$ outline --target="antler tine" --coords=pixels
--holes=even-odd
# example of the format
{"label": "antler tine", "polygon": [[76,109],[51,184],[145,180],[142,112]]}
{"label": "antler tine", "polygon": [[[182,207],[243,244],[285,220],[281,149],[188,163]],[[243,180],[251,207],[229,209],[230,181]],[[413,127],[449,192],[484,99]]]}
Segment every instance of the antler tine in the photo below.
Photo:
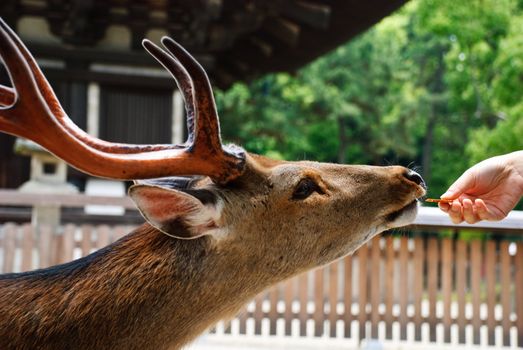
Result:
{"label": "antler tine", "polygon": [[[201,147],[166,145],[124,145],[108,143],[76,132],[77,128],[62,110],[54,93],[33,58],[14,33],[10,31],[6,24],[0,21],[0,50],[15,90],[4,86],[0,86],[0,112],[0,131],[27,138],[39,144],[81,171],[97,176],[118,179],[141,179],[179,175],[205,175],[211,177],[215,182],[223,184],[241,175],[244,170],[245,158],[244,150],[238,149],[229,150]],[[84,135],[90,139],[85,141]]]}
{"label": "antler tine", "polygon": [[39,89],[40,93],[42,93],[48,106],[54,113],[61,112],[61,106],[54,92],[36,63],[33,56],[29,52],[25,46],[18,37],[5,22],[0,17],[0,27],[7,35],[11,40],[11,42],[19,53],[23,56],[31,71],[31,75],[35,80]]}
{"label": "antler tine", "polygon": [[219,119],[209,79],[202,66],[180,45],[172,39],[168,37],[162,37],[162,43],[169,52],[185,67],[192,79],[193,83],[196,113],[194,135],[194,147],[201,147],[199,145],[217,150],[222,148],[220,134]]}
{"label": "antler tine", "polygon": [[[28,64],[39,90],[47,105],[58,122],[65,128],[75,137],[93,148],[104,151],[114,153],[134,153],[167,149],[178,147],[174,145],[135,145],[120,143],[112,143],[91,137],[71,121],[63,109],[52,88],[40,69],[34,58],[18,37],[0,17],[0,27],[2,31],[7,33],[12,42]],[[0,85],[0,105],[6,105],[11,104],[15,97],[15,90]]]}
{"label": "antler tine", "polygon": [[[20,52],[16,46],[11,40],[8,33],[4,30],[0,30],[0,50],[3,54],[2,57],[4,64],[11,79],[15,90],[24,92],[24,96],[31,94],[33,98],[37,93],[36,84],[29,66],[24,61]],[[0,26],[5,24],[0,18]],[[24,62],[24,64],[19,63]]]}
{"label": "antler tine", "polygon": [[15,90],[6,86],[0,85],[0,106],[7,106],[13,104],[15,99]]}
{"label": "antler tine", "polygon": [[[175,145],[144,145],[129,147],[131,145],[109,143],[102,140],[94,139],[87,134],[73,123],[67,122],[67,117],[54,92],[32,56],[25,46],[0,17],[0,25],[8,34],[28,63],[35,78],[38,86],[43,94],[49,107],[58,120],[62,121],[64,126],[70,129],[75,136],[94,148],[107,151],[112,151],[115,153],[148,151],[173,148]],[[145,39],[143,44],[147,51],[161,63],[172,75],[177,83],[178,87],[182,94],[187,113],[187,121],[190,139],[187,141],[192,142],[192,137],[194,125],[194,103],[192,97],[192,84],[189,76],[186,70],[175,59],[153,43]],[[5,86],[0,85],[0,106],[12,104],[15,98],[15,90]]]}
{"label": "antler tine", "polygon": [[142,44],[149,53],[152,56],[166,69],[170,72],[175,81],[182,96],[186,110],[188,137],[187,143],[190,144],[193,142],[194,126],[195,110],[193,96],[193,89],[194,89],[191,78],[185,68],[172,56],[148,39],[143,39]]}
{"label": "antler tine", "polygon": [[[26,62],[18,49],[2,26],[0,29],[0,49],[2,59],[13,84],[14,90],[18,93],[14,93],[9,107],[0,106],[0,128],[5,131],[11,133],[19,132],[21,127],[19,123],[13,123],[14,110],[26,101],[31,101],[35,104],[42,104],[43,101],[38,91],[36,82],[30,68]],[[13,91],[5,88],[2,93],[8,95]],[[19,122],[23,122],[25,116],[21,115]],[[0,25],[4,23],[0,18]],[[9,100],[9,96],[6,98]]]}

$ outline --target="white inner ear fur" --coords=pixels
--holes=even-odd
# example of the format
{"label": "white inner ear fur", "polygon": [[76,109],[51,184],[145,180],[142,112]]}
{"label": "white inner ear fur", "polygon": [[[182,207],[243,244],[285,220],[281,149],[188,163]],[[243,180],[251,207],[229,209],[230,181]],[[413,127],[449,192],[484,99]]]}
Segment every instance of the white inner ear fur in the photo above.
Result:
{"label": "white inner ear fur", "polygon": [[199,235],[201,234],[210,235],[216,239],[221,239],[225,237],[227,230],[223,225],[221,218],[224,205],[223,199],[218,199],[215,204],[202,205],[199,210],[193,212],[185,216],[184,221],[190,226],[190,230]]}
{"label": "white inner ear fur", "polygon": [[203,205],[196,211],[194,211],[185,217],[185,221],[191,226],[203,226],[207,227],[210,225],[219,227],[220,225],[222,211],[224,205],[222,200],[219,198],[215,204]]}
{"label": "white inner ear fur", "polygon": [[189,240],[195,239],[205,235],[212,236],[215,240],[220,240],[226,237],[227,229],[221,225],[221,215],[223,207],[223,200],[218,200],[217,204],[202,205],[198,206],[198,210],[193,210],[192,213],[183,216],[183,221],[190,227],[188,228],[194,235],[190,237],[182,237],[174,235],[161,229],[161,225],[155,227],[165,234],[176,239]]}
{"label": "white inner ear fur", "polygon": [[[221,198],[217,198],[215,203],[205,205],[192,195],[176,190],[166,189],[158,186],[144,185],[139,184],[132,187],[129,192],[141,213],[148,222],[157,229],[169,236],[179,239],[194,239],[204,235],[216,236],[216,238],[224,236],[227,230],[223,228],[222,213],[224,206],[224,202]],[[190,236],[179,236],[166,230],[164,226],[170,219],[175,219],[178,218],[183,220],[191,234]],[[150,209],[158,205],[158,200],[162,200],[161,210],[158,212]],[[181,203],[181,206],[175,205],[170,208],[172,201]],[[163,198],[159,199],[154,193],[155,190],[159,195],[164,194]]]}

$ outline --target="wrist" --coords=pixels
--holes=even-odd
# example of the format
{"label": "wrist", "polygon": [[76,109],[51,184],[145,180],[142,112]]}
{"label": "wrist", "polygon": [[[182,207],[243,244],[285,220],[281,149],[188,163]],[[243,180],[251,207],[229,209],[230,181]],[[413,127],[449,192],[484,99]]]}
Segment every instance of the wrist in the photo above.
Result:
{"label": "wrist", "polygon": [[513,169],[517,176],[520,193],[521,194],[523,194],[523,151],[516,151],[506,155],[507,159],[507,166]]}

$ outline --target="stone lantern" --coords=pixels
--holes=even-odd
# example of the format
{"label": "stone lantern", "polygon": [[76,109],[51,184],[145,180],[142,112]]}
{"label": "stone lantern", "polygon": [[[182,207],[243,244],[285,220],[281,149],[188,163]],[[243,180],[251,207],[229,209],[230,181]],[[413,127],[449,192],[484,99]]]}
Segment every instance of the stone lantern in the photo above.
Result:
{"label": "stone lantern", "polygon": [[[67,167],[66,163],[56,157],[40,146],[33,142],[25,139],[17,138],[15,145],[15,153],[31,157],[30,179],[19,188],[19,191],[26,193],[43,194],[47,194],[51,195],[56,194],[62,195],[67,194],[74,194],[78,193],[78,189],[74,186],[66,182],[67,178]],[[51,205],[34,205],[32,213],[32,223],[34,226],[47,225],[53,227],[57,227],[60,223],[60,206],[49,204]]]}

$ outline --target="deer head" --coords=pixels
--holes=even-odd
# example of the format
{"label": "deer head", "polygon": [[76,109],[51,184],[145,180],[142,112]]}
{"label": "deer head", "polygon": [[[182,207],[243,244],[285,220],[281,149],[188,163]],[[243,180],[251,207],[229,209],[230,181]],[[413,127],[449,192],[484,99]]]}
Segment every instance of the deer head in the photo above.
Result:
{"label": "deer head", "polygon": [[417,199],[424,194],[422,179],[415,173],[401,167],[382,167],[330,164],[311,162],[277,162],[258,156],[246,154],[245,170],[241,175],[224,186],[217,185],[208,178],[169,178],[144,182],[131,187],[130,194],[149,223],[160,231],[179,239],[192,239],[207,235],[212,238],[215,245],[226,250],[235,251],[237,262],[244,264],[260,262],[259,272],[269,274],[276,279],[281,279],[301,271],[324,264],[350,253],[374,235],[390,228],[402,226],[410,223],[416,215]]}
{"label": "deer head", "polygon": [[[302,271],[327,263],[352,252],[373,236],[385,230],[409,224],[416,215],[417,199],[425,194],[425,186],[421,177],[413,171],[399,166],[380,167],[359,165],[341,165],[304,161],[296,162],[278,161],[249,153],[234,145],[223,146],[220,139],[218,117],[210,84],[205,72],[192,56],[170,38],[162,38],[163,49],[147,40],[143,41],[144,48],[173,75],[184,98],[187,113],[188,141],[182,145],[134,145],[109,143],[89,136],[73,124],[61,107],[54,93],[28,50],[4,22],[0,22],[0,51],[15,87],[0,86],[0,131],[31,139],[78,169],[92,175],[117,179],[138,180],[128,191],[147,222],[167,239],[204,248],[184,253],[213,257],[213,263],[206,266],[245,283],[236,296],[238,306],[267,286]],[[199,259],[191,259],[197,265]]]}

